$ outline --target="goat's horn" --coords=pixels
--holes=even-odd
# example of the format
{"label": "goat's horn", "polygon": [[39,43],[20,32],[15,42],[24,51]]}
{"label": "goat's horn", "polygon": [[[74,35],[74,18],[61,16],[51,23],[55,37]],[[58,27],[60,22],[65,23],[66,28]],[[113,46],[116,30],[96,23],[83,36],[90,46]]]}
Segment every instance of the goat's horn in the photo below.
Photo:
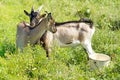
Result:
{"label": "goat's horn", "polygon": [[34,6],[32,6],[31,11],[34,11]]}
{"label": "goat's horn", "polygon": [[38,9],[37,12],[40,12],[43,6],[42,4]]}

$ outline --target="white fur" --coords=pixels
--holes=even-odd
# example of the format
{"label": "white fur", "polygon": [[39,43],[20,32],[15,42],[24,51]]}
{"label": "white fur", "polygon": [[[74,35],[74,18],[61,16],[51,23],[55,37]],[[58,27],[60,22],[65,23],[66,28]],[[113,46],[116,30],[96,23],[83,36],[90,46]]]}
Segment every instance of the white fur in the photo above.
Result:
{"label": "white fur", "polygon": [[[50,49],[50,48],[54,46],[54,44],[59,46],[61,47],[76,46],[80,44],[85,48],[89,56],[90,55],[91,55],[95,53],[92,48],[91,44],[91,40],[93,35],[95,31],[94,25],[91,29],[90,26],[88,24],[84,23],[79,23],[79,27],[78,28],[74,27],[71,26],[76,26],[76,24],[71,24],[71,23],[69,24],[62,25],[60,26],[56,26],[57,30],[56,34],[55,32],[54,34],[48,31],[47,31],[46,35],[47,34],[45,38],[45,43],[46,45],[45,48],[47,52],[47,49],[49,53]],[[79,38],[79,37],[84,38],[81,42]],[[72,27],[69,27],[70,26]],[[80,34],[82,35],[79,35]]]}

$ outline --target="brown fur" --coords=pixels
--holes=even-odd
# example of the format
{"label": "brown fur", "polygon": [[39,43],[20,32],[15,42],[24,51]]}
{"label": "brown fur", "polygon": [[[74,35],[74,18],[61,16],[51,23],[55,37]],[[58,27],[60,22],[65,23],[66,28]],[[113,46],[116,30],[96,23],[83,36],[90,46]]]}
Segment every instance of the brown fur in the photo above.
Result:
{"label": "brown fur", "polygon": [[28,42],[33,45],[36,43],[36,39],[37,40],[43,35],[46,30],[48,30],[52,32],[56,31],[55,30],[54,31],[52,27],[54,27],[53,21],[51,24],[52,19],[51,21],[51,17],[50,19],[47,19],[51,16],[48,16],[44,18],[39,22],[41,23],[37,24],[37,26],[33,29],[29,29],[29,27],[27,27],[23,24],[25,23],[22,23],[18,24],[17,29],[16,40],[16,44],[17,48],[20,48],[21,52],[25,46],[26,46]]}

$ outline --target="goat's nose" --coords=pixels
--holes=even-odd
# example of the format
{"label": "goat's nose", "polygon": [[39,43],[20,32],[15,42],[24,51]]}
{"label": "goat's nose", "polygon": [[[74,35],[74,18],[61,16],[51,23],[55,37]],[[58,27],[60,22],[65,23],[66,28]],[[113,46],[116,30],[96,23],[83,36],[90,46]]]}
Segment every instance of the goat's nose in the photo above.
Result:
{"label": "goat's nose", "polygon": [[34,23],[30,23],[31,27],[33,24]]}
{"label": "goat's nose", "polygon": [[36,25],[34,23],[30,23],[30,26],[33,27]]}

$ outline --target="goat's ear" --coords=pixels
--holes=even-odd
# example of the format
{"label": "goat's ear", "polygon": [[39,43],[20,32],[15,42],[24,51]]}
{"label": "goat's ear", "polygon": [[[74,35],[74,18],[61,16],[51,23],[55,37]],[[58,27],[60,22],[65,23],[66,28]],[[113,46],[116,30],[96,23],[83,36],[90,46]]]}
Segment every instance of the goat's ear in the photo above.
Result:
{"label": "goat's ear", "polygon": [[25,9],[24,12],[27,16],[31,16],[30,15]]}
{"label": "goat's ear", "polygon": [[51,20],[52,18],[51,12],[50,14],[49,12],[47,16],[48,20]]}
{"label": "goat's ear", "polygon": [[42,5],[38,8],[37,12],[40,13],[40,12],[43,7],[43,5]]}
{"label": "goat's ear", "polygon": [[51,14],[52,13],[48,13],[47,17],[49,22],[52,24],[55,22]]}

